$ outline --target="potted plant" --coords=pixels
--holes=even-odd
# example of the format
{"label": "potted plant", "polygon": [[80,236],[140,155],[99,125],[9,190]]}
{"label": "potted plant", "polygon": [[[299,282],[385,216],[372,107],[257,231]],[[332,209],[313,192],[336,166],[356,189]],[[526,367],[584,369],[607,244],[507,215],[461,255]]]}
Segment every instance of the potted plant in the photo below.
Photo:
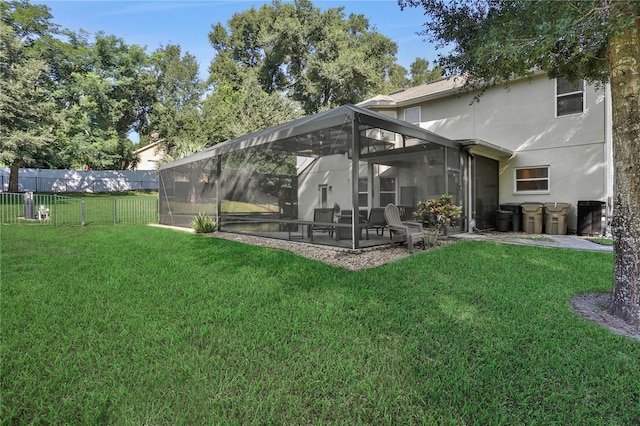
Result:
{"label": "potted plant", "polygon": [[423,224],[424,229],[425,241],[427,244],[434,245],[442,229],[445,229],[458,219],[461,215],[462,207],[454,203],[454,195],[443,194],[440,198],[421,201],[417,204],[418,209],[414,213],[414,217]]}

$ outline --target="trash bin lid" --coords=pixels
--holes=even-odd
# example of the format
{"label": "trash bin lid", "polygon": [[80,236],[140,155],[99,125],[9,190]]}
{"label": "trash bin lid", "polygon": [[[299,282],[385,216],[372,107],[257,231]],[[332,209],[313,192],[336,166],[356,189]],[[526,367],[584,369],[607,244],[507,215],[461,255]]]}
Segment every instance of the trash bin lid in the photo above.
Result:
{"label": "trash bin lid", "polygon": [[499,205],[499,209],[504,211],[508,211],[512,212],[513,216],[517,217],[521,215],[521,207],[520,203],[505,203]]}
{"label": "trash bin lid", "polygon": [[565,210],[569,208],[569,203],[545,203],[544,205],[545,209],[554,212],[559,212],[563,210]]}
{"label": "trash bin lid", "polygon": [[534,211],[538,209],[542,209],[543,207],[543,203],[523,203],[521,206],[522,210],[525,211]]}

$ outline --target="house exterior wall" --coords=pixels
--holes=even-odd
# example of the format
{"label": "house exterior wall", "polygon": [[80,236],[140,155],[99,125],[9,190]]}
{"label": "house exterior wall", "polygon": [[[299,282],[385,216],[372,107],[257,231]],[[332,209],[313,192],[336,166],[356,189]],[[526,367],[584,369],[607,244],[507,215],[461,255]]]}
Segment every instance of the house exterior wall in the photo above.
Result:
{"label": "house exterior wall", "polygon": [[301,220],[313,220],[314,209],[322,207],[320,196],[320,186],[327,186],[327,200],[326,207],[333,207],[335,202],[343,209],[350,209],[352,204],[350,187],[351,183],[350,160],[344,155],[334,155],[325,157],[318,161],[314,161],[300,172],[298,180],[298,218]]}
{"label": "house exterior wall", "polygon": [[[397,110],[398,117],[403,118],[405,109],[420,105],[421,121],[419,126],[448,138],[458,140],[475,139],[485,141],[516,153],[510,158],[500,158],[499,171],[500,203],[547,202],[565,202],[571,205],[568,218],[569,231],[575,231],[577,224],[577,205],[579,200],[594,200],[607,201],[610,196],[610,182],[612,173],[608,150],[605,88],[587,85],[585,91],[585,106],[584,113],[557,117],[555,112],[556,94],[556,81],[543,74],[530,79],[511,82],[508,87],[497,87],[487,90],[480,98],[479,102],[473,102],[473,94],[453,95],[425,101],[404,100]],[[550,189],[546,192],[524,193],[515,191],[515,171],[517,167],[549,166]]]}
{"label": "house exterior wall", "polygon": [[134,170],[157,170],[159,161],[163,158],[164,154],[164,150],[158,147],[158,143],[152,143],[136,151],[138,162]]}

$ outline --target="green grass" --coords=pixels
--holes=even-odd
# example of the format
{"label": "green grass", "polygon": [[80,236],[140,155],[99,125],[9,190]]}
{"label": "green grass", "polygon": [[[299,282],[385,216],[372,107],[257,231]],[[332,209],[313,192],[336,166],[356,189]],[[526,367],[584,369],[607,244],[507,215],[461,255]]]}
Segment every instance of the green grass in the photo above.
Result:
{"label": "green grass", "polygon": [[429,251],[371,270],[351,272],[283,252],[210,237],[145,226],[93,227],[26,227],[0,226],[2,274],[1,417],[4,424],[392,424],[494,424],[631,425],[640,421],[640,343],[580,318],[570,307],[571,295],[611,290],[612,254],[468,241]]}
{"label": "green grass", "polygon": [[591,237],[593,238],[588,238],[588,240],[594,243],[607,246],[613,246],[613,240],[612,238],[600,237]]}

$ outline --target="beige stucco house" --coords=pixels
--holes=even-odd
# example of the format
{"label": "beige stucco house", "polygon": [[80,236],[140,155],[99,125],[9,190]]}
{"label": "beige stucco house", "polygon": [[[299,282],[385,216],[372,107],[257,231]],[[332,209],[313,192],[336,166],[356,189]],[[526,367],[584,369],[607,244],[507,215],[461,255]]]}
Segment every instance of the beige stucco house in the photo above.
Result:
{"label": "beige stucco house", "polygon": [[[419,201],[451,194],[462,208],[462,218],[446,230],[455,233],[498,228],[505,224],[504,211],[517,211],[520,205],[570,206],[563,214],[564,232],[581,233],[580,205],[600,208],[601,226],[612,197],[611,106],[608,88],[556,79],[541,74],[528,79],[513,80],[508,87],[490,88],[474,103],[475,94],[463,91],[461,82],[452,78],[369,99],[358,105],[346,105],[226,141],[185,158],[160,166],[160,222],[173,225],[189,226],[194,213],[203,212],[216,216],[221,230],[358,249],[388,243],[389,237],[369,231],[373,212],[391,203],[400,207],[404,220],[412,220]],[[314,233],[315,228],[327,228],[327,220],[315,214],[322,210],[333,210],[336,217],[333,234]],[[560,220],[555,212],[543,218],[542,207],[534,232],[542,232],[542,223],[551,217],[560,232]],[[511,220],[512,230],[520,222],[525,229],[524,221]]]}
{"label": "beige stucco house", "polygon": [[495,213],[500,204],[537,202],[570,203],[567,220],[569,232],[576,232],[579,201],[602,201],[611,209],[613,182],[611,136],[611,101],[607,85],[590,85],[583,82],[571,83],[564,79],[550,79],[543,73],[528,79],[514,80],[507,86],[500,86],[489,89],[474,103],[474,97],[478,92],[462,92],[460,79],[451,78],[411,88],[386,96],[377,96],[362,102],[360,106],[408,121],[437,134],[460,143],[470,160],[466,164],[469,181],[462,189],[469,201],[470,217],[475,218],[479,228],[495,225]]}
{"label": "beige stucco house", "polygon": [[138,159],[138,162],[134,170],[157,170],[159,162],[164,156],[165,152],[161,144],[162,140],[157,140],[154,142],[152,142],[138,149],[134,152]]}

